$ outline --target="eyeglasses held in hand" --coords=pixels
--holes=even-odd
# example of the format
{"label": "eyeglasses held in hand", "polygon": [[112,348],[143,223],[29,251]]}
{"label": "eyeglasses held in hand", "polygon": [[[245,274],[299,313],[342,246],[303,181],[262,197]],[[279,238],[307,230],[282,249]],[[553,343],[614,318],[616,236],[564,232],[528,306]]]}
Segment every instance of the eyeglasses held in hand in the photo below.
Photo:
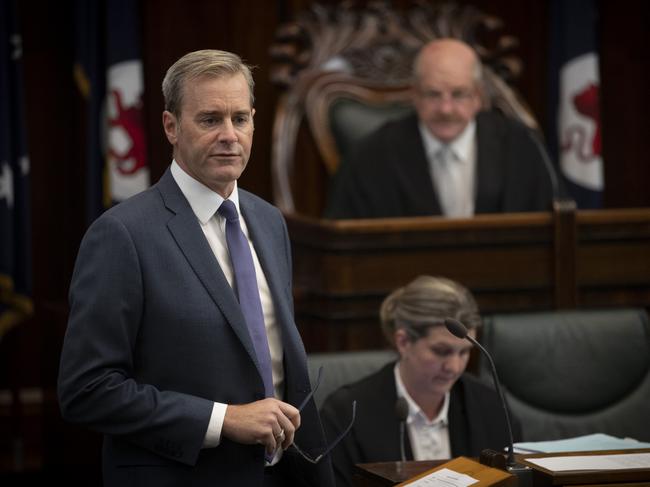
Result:
{"label": "eyeglasses held in hand", "polygon": [[[346,436],[354,424],[356,413],[356,399],[352,404],[352,416],[349,424],[329,446],[320,454],[314,458],[310,455],[302,450],[295,442],[292,445],[297,452],[306,460],[312,464],[316,464],[329,454],[333,448],[337,446],[340,441]],[[307,395],[298,408],[299,412],[301,412],[307,403],[313,396],[320,385],[323,372],[323,366],[320,366],[318,372],[316,383],[309,394]]]}

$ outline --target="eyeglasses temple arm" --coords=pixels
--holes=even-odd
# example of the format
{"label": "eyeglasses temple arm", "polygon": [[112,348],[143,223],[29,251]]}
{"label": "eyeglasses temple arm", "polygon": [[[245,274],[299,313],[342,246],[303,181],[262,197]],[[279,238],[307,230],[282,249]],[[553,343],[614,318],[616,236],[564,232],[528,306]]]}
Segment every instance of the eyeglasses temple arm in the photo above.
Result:
{"label": "eyeglasses temple arm", "polygon": [[318,370],[318,373],[315,385],[311,390],[309,394],[305,397],[297,409],[300,413],[306,405],[308,401],[312,398],[314,394],[320,385],[323,373],[323,366],[321,365]]}

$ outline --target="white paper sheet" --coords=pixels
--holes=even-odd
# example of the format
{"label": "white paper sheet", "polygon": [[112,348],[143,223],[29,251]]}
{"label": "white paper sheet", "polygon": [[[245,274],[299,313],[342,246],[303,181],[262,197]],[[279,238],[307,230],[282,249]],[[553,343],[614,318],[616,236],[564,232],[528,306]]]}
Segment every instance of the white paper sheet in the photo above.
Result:
{"label": "white paper sheet", "polygon": [[545,468],[550,471],[554,472],[578,470],[616,470],[640,468],[650,468],[650,453],[632,453],[630,454],[596,455],[562,456],[558,456],[542,458],[526,458],[526,461]]}
{"label": "white paper sheet", "polygon": [[432,472],[432,473],[416,481],[409,484],[409,486],[418,487],[424,486],[429,487],[467,487],[479,481],[470,476],[445,468]]}

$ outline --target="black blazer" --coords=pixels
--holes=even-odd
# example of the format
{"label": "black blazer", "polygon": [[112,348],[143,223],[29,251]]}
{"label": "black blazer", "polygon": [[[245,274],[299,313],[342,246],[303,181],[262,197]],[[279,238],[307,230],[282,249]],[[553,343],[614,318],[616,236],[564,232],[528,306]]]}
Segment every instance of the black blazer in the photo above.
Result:
{"label": "black blazer", "polygon": [[[327,398],[321,409],[321,416],[326,435],[330,440],[336,437],[349,420],[351,402],[357,399],[357,410],[355,423],[349,434],[331,453],[338,487],[352,485],[353,466],[358,463],[397,461],[401,459],[400,446],[399,422],[395,413],[397,395],[394,377],[394,362],[385,366],[379,371],[355,383],[341,387]],[[501,450],[509,444],[507,429],[502,408],[496,392],[473,376],[464,373],[452,388],[448,415],[451,452],[453,458],[462,455],[476,457],[486,448]],[[513,417],[513,435],[516,441],[521,440],[521,427],[518,421]],[[409,438],[405,435],[407,460],[412,460],[413,456]]]}
{"label": "black blazer", "polygon": [[[375,218],[413,216],[440,215],[441,211],[426,157],[416,115],[412,114],[404,118],[389,122],[360,142],[342,161],[338,172],[331,183],[324,217],[331,218]],[[475,213],[491,213],[541,211],[550,211],[554,194],[555,170],[543,160],[542,147],[533,140],[528,128],[516,121],[497,112],[480,112],[477,116],[477,191],[475,197]]]}

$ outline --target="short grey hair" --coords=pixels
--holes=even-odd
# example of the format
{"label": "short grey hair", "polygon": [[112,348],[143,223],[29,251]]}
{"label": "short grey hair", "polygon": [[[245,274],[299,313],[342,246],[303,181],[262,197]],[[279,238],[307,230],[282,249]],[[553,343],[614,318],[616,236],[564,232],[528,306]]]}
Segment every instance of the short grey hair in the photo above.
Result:
{"label": "short grey hair", "polygon": [[203,76],[214,77],[222,77],[243,74],[249,88],[251,108],[254,104],[254,81],[252,76],[251,67],[244,63],[238,55],[230,52],[218,50],[200,50],[186,54],[174,63],[167,71],[162,84],[162,88],[165,104],[165,109],[178,117],[181,111],[183,90],[186,81],[195,79]]}
{"label": "short grey hair", "polygon": [[460,321],[469,329],[477,329],[481,324],[481,319],[476,301],[468,289],[454,281],[443,277],[419,276],[407,285],[392,292],[383,302],[380,309],[380,315],[382,330],[389,342],[394,346],[394,332],[399,329],[404,329],[413,342],[427,335],[431,327],[438,326],[444,326],[444,319],[449,317]]}

